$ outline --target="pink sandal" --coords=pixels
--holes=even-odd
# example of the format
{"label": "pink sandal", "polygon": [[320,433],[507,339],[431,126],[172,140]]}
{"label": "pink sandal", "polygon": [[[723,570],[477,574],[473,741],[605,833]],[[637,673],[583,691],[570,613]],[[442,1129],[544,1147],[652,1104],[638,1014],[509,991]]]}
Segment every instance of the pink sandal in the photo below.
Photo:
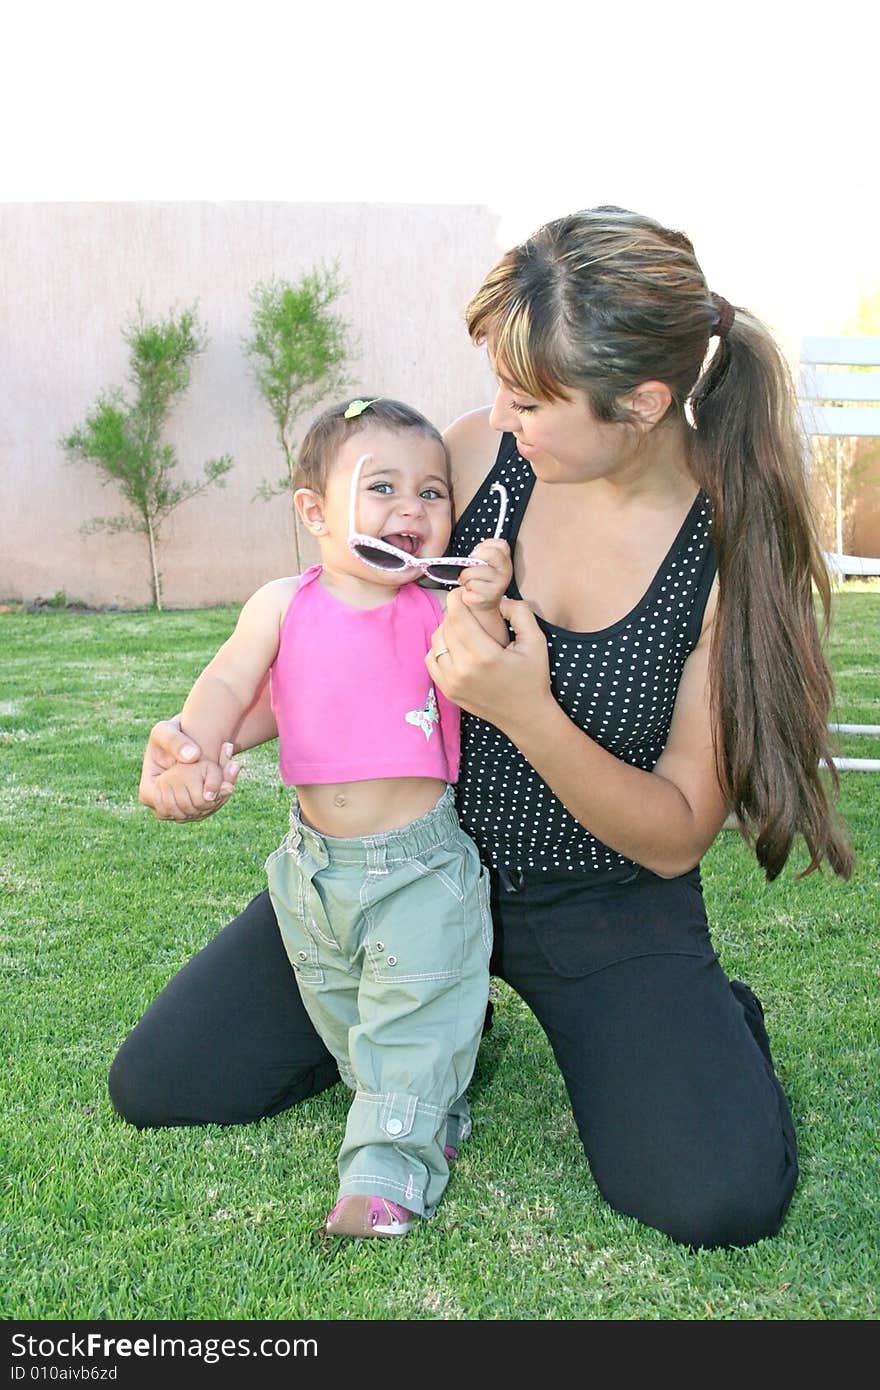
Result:
{"label": "pink sandal", "polygon": [[394,1237],[406,1235],[414,1219],[414,1213],[394,1202],[378,1196],[360,1195],[348,1195],[339,1200],[327,1217],[326,1229],[329,1234],[357,1237]]}

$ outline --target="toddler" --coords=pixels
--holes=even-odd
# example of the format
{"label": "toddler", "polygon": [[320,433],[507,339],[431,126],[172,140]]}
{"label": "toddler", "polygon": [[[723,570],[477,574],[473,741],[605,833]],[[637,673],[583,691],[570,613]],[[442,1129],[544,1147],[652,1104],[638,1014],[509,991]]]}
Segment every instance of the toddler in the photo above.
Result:
{"label": "toddler", "polygon": [[479,544],[468,557],[445,556],[453,525],[448,455],[440,433],[421,414],[400,402],[379,398],[340,404],[324,412],[309,429],[298,457],[294,502],[301,522],[317,540],[321,561],[300,575],[267,582],[244,604],[234,631],[196,681],[183,707],[180,726],[201,746],[203,761],[164,772],[175,791],[198,785],[268,678],[278,728],[280,776],[292,789],[290,831],[266,863],[270,894],[305,1006],[354,1095],[338,1160],[339,1192],[325,1227],[334,1236],[401,1236],[417,1217],[432,1217],[448,1180],[448,1164],[471,1129],[465,1092],[472,1076],[487,1003],[491,938],[488,877],[473,842],[458,825],[452,791],[459,765],[459,711],[432,684],[424,659],[445,608],[446,588],[433,589],[415,581],[462,587],[462,599],[499,643],[509,639],[499,606],[512,574],[509,547],[499,539],[506,501],[503,488],[496,536]]}

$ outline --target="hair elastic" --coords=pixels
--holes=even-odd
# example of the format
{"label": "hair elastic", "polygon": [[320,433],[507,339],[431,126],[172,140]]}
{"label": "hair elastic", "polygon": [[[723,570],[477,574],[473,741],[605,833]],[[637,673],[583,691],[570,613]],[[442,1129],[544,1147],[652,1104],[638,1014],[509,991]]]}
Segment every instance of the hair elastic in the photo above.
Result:
{"label": "hair elastic", "polygon": [[711,298],[718,312],[718,318],[709,335],[716,334],[720,339],[725,339],[735,319],[736,309],[722,296],[712,292]]}

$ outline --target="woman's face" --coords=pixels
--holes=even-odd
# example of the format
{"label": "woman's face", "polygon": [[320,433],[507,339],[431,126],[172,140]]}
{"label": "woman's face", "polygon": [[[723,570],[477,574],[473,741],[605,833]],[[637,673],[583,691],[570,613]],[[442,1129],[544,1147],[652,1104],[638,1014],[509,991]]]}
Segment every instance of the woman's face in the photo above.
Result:
{"label": "woman's face", "polygon": [[498,387],[489,422],[497,431],[514,433],[521,456],[528,461],[539,480],[546,482],[578,482],[616,474],[631,457],[636,445],[632,432],[620,425],[597,420],[584,393],[579,391],[569,391],[570,399],[550,402],[528,395],[506,380],[498,368]]}

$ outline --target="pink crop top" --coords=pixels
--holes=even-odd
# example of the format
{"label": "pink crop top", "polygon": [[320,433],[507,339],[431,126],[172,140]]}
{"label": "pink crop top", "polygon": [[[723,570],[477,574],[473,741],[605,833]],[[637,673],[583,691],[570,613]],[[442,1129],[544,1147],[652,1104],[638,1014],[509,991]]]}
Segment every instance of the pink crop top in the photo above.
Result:
{"label": "pink crop top", "polygon": [[279,762],[282,779],[288,785],[322,784],[393,777],[431,777],[455,783],[459,769],[459,709],[434,687],[423,660],[443,613],[436,595],[414,583],[403,585],[386,605],[366,610],[346,605],[330,594],[320,581],[321,566],[316,564],[302,574],[281,625],[278,653],[270,672],[270,693],[279,733]]}

